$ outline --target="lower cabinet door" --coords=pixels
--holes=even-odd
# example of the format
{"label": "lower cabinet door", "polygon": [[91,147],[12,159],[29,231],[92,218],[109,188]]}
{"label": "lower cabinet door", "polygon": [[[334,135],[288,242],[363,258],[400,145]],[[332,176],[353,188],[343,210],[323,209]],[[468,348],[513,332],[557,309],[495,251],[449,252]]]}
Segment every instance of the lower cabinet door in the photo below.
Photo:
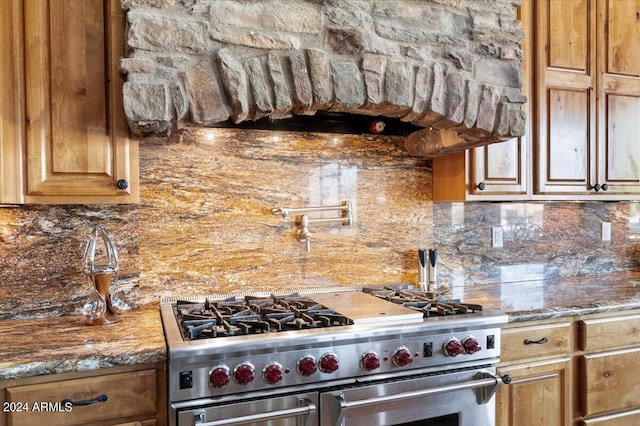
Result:
{"label": "lower cabinet door", "polygon": [[556,426],[569,425],[571,421],[570,399],[571,367],[571,361],[569,357],[502,367],[497,368],[500,376],[507,374],[513,379],[510,384],[500,387],[497,394],[496,405],[497,425],[510,426],[545,425],[552,425]]}
{"label": "lower cabinet door", "polygon": [[612,351],[583,356],[582,361],[583,378],[581,391],[583,416],[587,417],[604,413],[640,408],[640,371],[638,367],[640,363],[640,347],[626,350]]}

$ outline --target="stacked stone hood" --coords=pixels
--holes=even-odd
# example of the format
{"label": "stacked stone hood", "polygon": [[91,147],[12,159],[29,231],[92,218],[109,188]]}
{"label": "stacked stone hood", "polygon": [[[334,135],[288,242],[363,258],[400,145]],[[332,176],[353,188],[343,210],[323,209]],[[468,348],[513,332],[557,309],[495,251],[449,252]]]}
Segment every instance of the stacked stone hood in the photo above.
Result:
{"label": "stacked stone hood", "polygon": [[406,146],[411,154],[425,156],[439,155],[523,135],[525,118],[519,106],[527,100],[520,93],[522,81],[520,42],[523,38],[520,22],[515,19],[514,8],[518,2],[510,0],[122,0],[127,22],[127,55],[119,64],[124,80],[124,108],[131,129],[134,134],[165,133],[186,126],[213,126],[229,121],[236,123],[263,118],[286,119],[294,115],[312,115],[319,111],[389,117],[412,123],[422,128],[408,136]]}

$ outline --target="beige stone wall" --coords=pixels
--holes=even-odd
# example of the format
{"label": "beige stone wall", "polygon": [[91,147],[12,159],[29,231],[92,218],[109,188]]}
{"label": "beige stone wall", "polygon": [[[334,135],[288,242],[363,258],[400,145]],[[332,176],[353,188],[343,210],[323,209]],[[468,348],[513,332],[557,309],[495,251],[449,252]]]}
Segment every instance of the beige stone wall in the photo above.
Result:
{"label": "beige stone wall", "polygon": [[522,82],[520,43],[524,35],[515,15],[513,0],[476,1],[392,0],[313,1],[305,0],[198,0],[122,0],[127,19],[127,57],[121,60],[120,69],[126,80],[124,87],[124,107],[133,133],[167,132],[185,125],[209,125],[228,120],[239,122],[267,117],[283,119],[293,114],[313,115],[317,110],[398,117],[422,127],[440,129],[455,128],[467,144],[481,144],[523,135],[525,117],[519,106],[527,100],[519,94]]}

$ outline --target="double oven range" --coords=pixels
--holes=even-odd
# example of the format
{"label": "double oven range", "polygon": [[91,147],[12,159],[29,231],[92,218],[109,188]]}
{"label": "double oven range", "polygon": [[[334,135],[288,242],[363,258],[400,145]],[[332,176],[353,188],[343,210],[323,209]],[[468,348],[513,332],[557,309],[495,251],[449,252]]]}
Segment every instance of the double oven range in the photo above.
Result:
{"label": "double oven range", "polygon": [[507,321],[506,315],[404,286],[392,286],[381,288],[339,288],[284,294],[215,295],[204,297],[162,299],[161,313],[168,349],[169,425],[176,426],[258,425],[262,426],[329,425],[490,425],[495,423],[495,389],[508,378],[498,378],[495,373],[500,351],[500,329]]}

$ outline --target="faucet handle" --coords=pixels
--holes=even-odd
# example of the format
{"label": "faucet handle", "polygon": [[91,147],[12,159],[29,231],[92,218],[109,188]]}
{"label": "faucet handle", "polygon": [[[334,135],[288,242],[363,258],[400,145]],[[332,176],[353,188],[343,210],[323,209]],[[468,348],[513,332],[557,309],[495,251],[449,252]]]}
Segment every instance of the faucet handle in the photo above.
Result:
{"label": "faucet handle", "polygon": [[311,247],[311,242],[312,234],[309,229],[309,219],[307,215],[301,215],[301,221],[300,226],[297,232],[297,240],[301,242],[305,242],[306,246],[306,251],[310,253]]}
{"label": "faucet handle", "polygon": [[306,238],[306,251],[309,252],[311,251],[311,233],[307,233]]}

